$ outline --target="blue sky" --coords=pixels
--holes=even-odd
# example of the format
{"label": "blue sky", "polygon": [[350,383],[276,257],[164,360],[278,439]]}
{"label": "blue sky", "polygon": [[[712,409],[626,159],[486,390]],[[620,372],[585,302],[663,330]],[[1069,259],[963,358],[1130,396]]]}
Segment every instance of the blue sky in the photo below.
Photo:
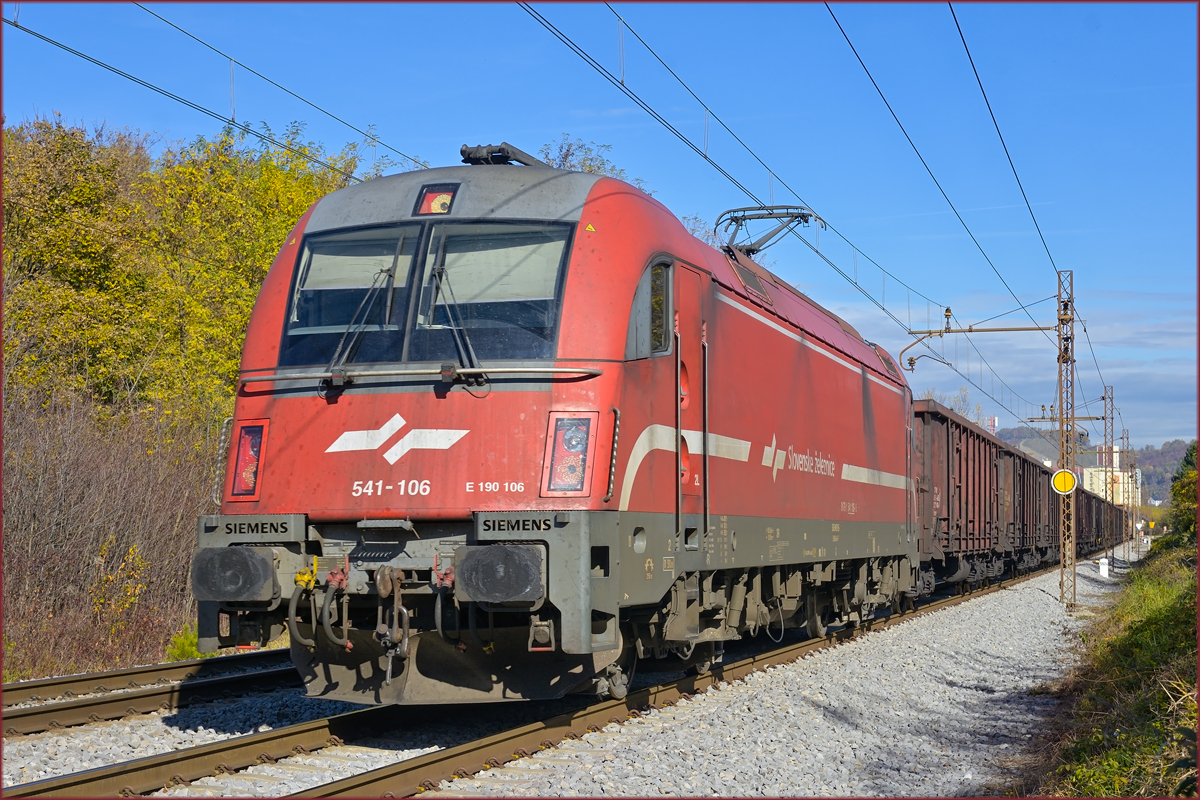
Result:
{"label": "blue sky", "polygon": [[[1074,271],[1076,303],[1096,356],[1079,326],[1077,405],[1099,415],[1103,383],[1113,384],[1122,427],[1138,445],[1196,436],[1197,21],[1195,4],[969,4],[954,9],[1056,266]],[[951,211],[887,110],[823,4],[640,4],[618,3],[614,9],[771,169],[776,178],[710,120],[708,154],[760,198],[795,203],[784,181],[850,242],[821,231],[820,250],[863,287],[903,323],[922,329],[941,312],[915,293],[951,307],[964,325],[1018,306]],[[609,155],[675,213],[715,220],[720,212],[752,201],[576,56],[516,4],[156,4],[154,11],[361,129],[373,124],[382,142],[439,166],[457,163],[459,145],[508,141],[530,152],[563,134],[613,146]],[[1024,304],[1055,294],[1055,275],[1010,170],[946,4],[832,4],[835,14],[928,164],[997,269]],[[70,121],[152,131],[165,143],[216,133],[220,123],[4,25],[3,35],[3,111],[9,123],[57,111]],[[229,62],[131,4],[3,3],[5,17],[222,114],[231,111]],[[952,394],[961,385],[1005,426],[1055,399],[1055,347],[1038,332],[973,336],[990,369],[961,337],[944,341],[946,355],[975,385],[929,358],[920,361],[910,383]],[[614,74],[624,69],[625,84],[699,146],[704,140],[705,112],[604,5],[543,3],[534,8]],[[776,271],[896,355],[912,338],[800,242],[788,240],[765,253]],[[307,123],[307,135],[335,150],[359,135],[238,68],[233,99],[237,118],[281,129],[293,119]],[[1039,324],[1052,324],[1054,303],[1031,308]],[[1020,312],[989,324],[1031,324]],[[883,277],[868,256],[910,287]]]}

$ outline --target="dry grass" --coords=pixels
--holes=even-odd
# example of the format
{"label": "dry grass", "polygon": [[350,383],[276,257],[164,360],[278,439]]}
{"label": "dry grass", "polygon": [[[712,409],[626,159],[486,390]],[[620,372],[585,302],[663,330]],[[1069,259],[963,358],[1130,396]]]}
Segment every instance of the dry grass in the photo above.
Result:
{"label": "dry grass", "polygon": [[135,416],[105,418],[94,401],[62,392],[51,396],[23,393],[10,387],[4,406],[3,680],[9,681],[162,661],[166,643],[195,615],[188,585],[188,570],[195,539],[195,516],[209,508],[215,444],[208,432]]}
{"label": "dry grass", "polygon": [[[1125,588],[1115,605],[1098,615],[1084,634],[1084,660],[1061,689],[1069,709],[1043,764],[1045,778],[1029,793],[1059,796],[1164,796],[1174,794],[1184,778],[1195,775],[1196,685],[1196,543],[1157,541],[1149,557],[1134,569]],[[1180,790],[1194,796],[1194,786]],[[1192,731],[1191,742],[1183,731]]]}

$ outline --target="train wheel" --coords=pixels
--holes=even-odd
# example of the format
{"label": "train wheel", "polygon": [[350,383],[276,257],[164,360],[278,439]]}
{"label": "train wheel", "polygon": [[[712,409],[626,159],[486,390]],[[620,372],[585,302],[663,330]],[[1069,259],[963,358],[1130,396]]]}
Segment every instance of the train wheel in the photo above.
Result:
{"label": "train wheel", "polygon": [[823,622],[821,611],[818,607],[817,598],[811,593],[807,596],[806,607],[806,629],[810,638],[825,638],[827,631],[827,625]]}
{"label": "train wheel", "polygon": [[709,673],[723,651],[723,647],[718,650],[718,642],[708,642],[698,645],[693,654],[694,662],[687,671],[696,675],[705,675]]}

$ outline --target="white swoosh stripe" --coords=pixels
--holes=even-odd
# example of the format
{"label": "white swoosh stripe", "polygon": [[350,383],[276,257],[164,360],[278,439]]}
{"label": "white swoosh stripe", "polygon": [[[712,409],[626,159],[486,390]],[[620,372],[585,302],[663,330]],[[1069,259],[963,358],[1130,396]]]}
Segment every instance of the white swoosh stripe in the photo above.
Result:
{"label": "white swoosh stripe", "polygon": [[736,301],[718,292],[716,296],[718,300],[755,319],[789,338],[794,340],[839,364],[853,372],[860,375],[865,373],[869,380],[891,391],[902,395],[903,391],[895,386],[874,376],[864,367],[855,365],[833,354],[802,336],[790,331],[742,305]]}
{"label": "white swoosh stripe", "polygon": [[470,430],[438,429],[417,429],[409,432],[384,454],[384,458],[392,465],[411,450],[420,449],[447,449],[468,433]]}
{"label": "white swoosh stripe", "polygon": [[[635,479],[642,462],[652,450],[676,451],[675,427],[653,424],[643,430],[634,444],[623,475],[619,510],[627,510]],[[740,439],[708,433],[709,456],[745,462],[749,457],[751,443]],[[701,431],[683,430],[682,435],[690,451],[698,455],[702,452],[703,435]]]}
{"label": "white swoosh stripe", "polygon": [[881,486],[889,488],[904,489],[909,488],[909,479],[905,476],[897,474],[855,466],[848,464],[843,464],[841,478],[845,480]]}
{"label": "white swoosh stripe", "polygon": [[[713,457],[724,458],[744,462],[748,461],[750,449],[750,442],[716,434],[709,432],[708,437],[708,454]],[[702,455],[702,431],[685,430],[681,432],[690,452],[695,455]]]}
{"label": "white swoosh stripe", "polygon": [[405,421],[398,412],[378,430],[348,431],[343,433],[327,449],[325,453],[367,450],[374,450],[380,447],[396,432],[404,426]]}

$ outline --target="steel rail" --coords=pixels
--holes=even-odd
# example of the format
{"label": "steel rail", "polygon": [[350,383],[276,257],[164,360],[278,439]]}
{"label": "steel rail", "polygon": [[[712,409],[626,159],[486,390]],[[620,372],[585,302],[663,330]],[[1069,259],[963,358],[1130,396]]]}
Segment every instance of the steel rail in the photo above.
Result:
{"label": "steel rail", "polygon": [[76,773],[5,787],[3,797],[130,797],[215,774],[232,772],[254,764],[306,752],[341,743],[341,739],[366,735],[385,726],[393,726],[402,715],[393,706],[379,706],[250,735],[235,737],[206,745],[125,762]]}
{"label": "steel rail", "polygon": [[[437,781],[469,776],[607,725],[640,715],[640,708],[657,708],[706,690],[719,683],[740,679],[752,673],[848,641],[867,632],[876,631],[986,595],[1046,573],[1046,569],[999,581],[985,588],[927,603],[913,611],[871,621],[854,629],[842,629],[822,639],[804,641],[725,665],[718,665],[705,675],[694,675],[630,693],[622,700],[604,700],[588,707],[319,786],[291,795],[297,797],[403,797],[436,787]],[[91,797],[136,796],[216,774],[232,773],[252,765],[392,731],[428,717],[427,706],[379,706],[254,734],[236,737],[211,744],[4,788],[3,797]],[[440,706],[442,717],[467,716],[478,711],[478,705]]]}
{"label": "steel rail", "polygon": [[5,709],[3,713],[4,737],[34,733],[162,710],[170,710],[235,694],[303,685],[300,676],[292,664],[273,668],[206,678],[192,678],[184,681],[120,692],[109,692],[92,697],[40,704],[35,706]]}
{"label": "steel rail", "polygon": [[[49,700],[59,697],[70,698],[77,694],[97,692],[111,692],[119,689],[138,688],[170,681],[210,676],[213,672],[250,667],[265,667],[274,663],[290,661],[290,652],[285,649],[278,649],[137,667],[131,668],[9,683],[0,688],[5,708],[23,702]],[[10,712],[6,710],[3,715],[7,718]]]}

